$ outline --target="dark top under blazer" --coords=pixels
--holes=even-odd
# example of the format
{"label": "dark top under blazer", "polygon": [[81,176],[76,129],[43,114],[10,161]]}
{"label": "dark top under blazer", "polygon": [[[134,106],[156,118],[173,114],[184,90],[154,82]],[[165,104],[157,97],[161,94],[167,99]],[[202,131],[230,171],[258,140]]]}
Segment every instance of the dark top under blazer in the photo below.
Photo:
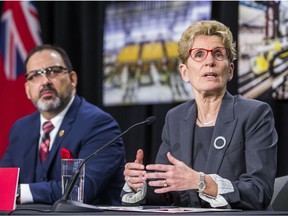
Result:
{"label": "dark top under blazer", "polygon": [[[66,148],[71,152],[74,158],[84,158],[86,157],[115,137],[120,134],[119,126],[112,116],[78,96],[76,96],[71,106],[67,112],[59,129],[64,131],[64,135],[57,134],[54,141],[53,146],[43,166],[37,166],[38,154],[38,147],[40,132],[40,114],[38,111],[17,121],[11,129],[9,139],[10,143],[6,152],[3,158],[0,162],[0,167],[20,167],[20,174],[19,183],[29,183],[33,198],[35,203],[47,203],[51,204],[60,198],[62,194],[61,189],[61,149]],[[84,188],[85,192],[84,202],[88,203],[113,205],[120,204],[120,193],[124,183],[123,174],[125,159],[123,144],[121,138],[103,150],[93,158],[86,163],[85,184]]]}
{"label": "dark top under blazer", "polygon": [[[207,159],[202,163],[206,163],[205,170],[196,170],[209,174],[216,174],[231,181],[234,187],[235,191],[227,194],[223,194],[223,196],[233,208],[246,209],[264,209],[269,205],[273,192],[273,186],[277,168],[277,145],[278,137],[274,125],[274,120],[272,111],[269,105],[260,101],[250,99],[246,99],[240,96],[233,96],[227,92],[224,97],[221,105],[214,129]],[[195,100],[191,100],[172,109],[167,114],[162,134],[162,142],[156,158],[156,163],[169,164],[166,153],[170,151],[174,157],[182,161],[191,168],[193,151],[194,129],[196,120],[197,110]],[[193,206],[193,203],[197,203],[197,196],[195,190],[188,190],[190,191],[176,192],[159,196],[151,193],[146,197],[147,203],[159,204],[166,205],[171,204]],[[222,149],[217,149],[213,147],[214,140],[219,136],[224,136],[227,142],[226,146]]]}

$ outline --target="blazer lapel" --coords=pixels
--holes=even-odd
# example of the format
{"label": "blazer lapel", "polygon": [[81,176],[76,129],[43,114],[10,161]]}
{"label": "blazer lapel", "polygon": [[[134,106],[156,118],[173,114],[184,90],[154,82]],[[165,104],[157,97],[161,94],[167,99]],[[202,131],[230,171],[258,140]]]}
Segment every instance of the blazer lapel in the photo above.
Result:
{"label": "blazer lapel", "polygon": [[[180,144],[181,142],[180,148],[180,152],[181,158],[177,158],[179,159],[187,165],[191,167],[192,167],[193,155],[192,151],[193,151],[192,147],[194,138],[194,130],[196,119],[196,117],[197,109],[195,101],[189,108],[187,112],[187,114],[183,121],[181,123],[180,127],[183,131],[183,134],[180,139]],[[197,192],[194,190],[190,190],[188,191],[180,191],[179,194],[182,205],[183,203],[188,206],[189,205],[195,207],[201,207]]]}
{"label": "blazer lapel", "polygon": [[186,116],[182,122],[181,123],[180,128],[184,129],[183,130],[183,134],[185,134],[179,139],[181,139],[180,144],[181,142],[180,148],[180,152],[181,158],[177,158],[183,161],[186,165],[191,166],[192,166],[192,145],[194,138],[194,133],[193,133],[195,125],[196,119],[196,113],[197,108],[195,103],[193,103],[191,107],[189,109]]}
{"label": "blazer lapel", "polygon": [[[81,99],[77,96],[75,96],[75,98],[71,106],[68,110],[64,118],[57,134],[56,135],[52,148],[48,155],[47,161],[44,164],[45,167],[48,171],[48,169],[51,165],[51,164],[55,159],[57,156],[57,154],[60,154],[60,151],[58,151],[62,143],[65,139],[66,137],[69,133],[71,129],[73,123],[76,117],[77,112],[80,105]],[[58,155],[59,157],[61,156],[59,155]]]}
{"label": "blazer lapel", "polygon": [[30,125],[29,134],[27,134],[27,139],[23,141],[23,146],[25,146],[25,150],[24,148],[25,153],[23,159],[24,162],[25,160],[25,163],[23,163],[23,169],[22,173],[30,173],[30,175],[25,175],[25,180],[30,181],[34,180],[35,176],[35,172],[31,172],[31,167],[36,167],[38,155],[38,147],[40,135],[40,115],[38,112],[33,118]]}
{"label": "blazer lapel", "polygon": [[224,157],[226,150],[230,144],[231,138],[237,123],[237,121],[234,116],[234,97],[227,92],[224,97],[220,108],[218,116],[213,133],[209,151],[207,161],[205,168],[205,173],[218,173],[220,167]]}

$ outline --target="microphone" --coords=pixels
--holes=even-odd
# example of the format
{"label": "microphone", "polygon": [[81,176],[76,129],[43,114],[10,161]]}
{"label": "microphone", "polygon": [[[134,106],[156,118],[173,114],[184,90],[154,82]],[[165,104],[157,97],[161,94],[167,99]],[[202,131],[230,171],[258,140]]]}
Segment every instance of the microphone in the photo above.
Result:
{"label": "microphone", "polygon": [[65,192],[64,193],[61,198],[54,203],[51,208],[51,211],[62,212],[78,212],[89,211],[87,212],[103,211],[97,207],[96,206],[78,202],[78,201],[69,200],[69,198],[75,185],[80,174],[80,171],[84,164],[91,158],[97,155],[99,152],[107,147],[121,137],[131,130],[131,129],[141,125],[150,125],[154,124],[156,120],[156,116],[150,116],[143,121],[138,123],[134,124],[107,143],[88,156],[80,163],[78,167],[74,172]]}

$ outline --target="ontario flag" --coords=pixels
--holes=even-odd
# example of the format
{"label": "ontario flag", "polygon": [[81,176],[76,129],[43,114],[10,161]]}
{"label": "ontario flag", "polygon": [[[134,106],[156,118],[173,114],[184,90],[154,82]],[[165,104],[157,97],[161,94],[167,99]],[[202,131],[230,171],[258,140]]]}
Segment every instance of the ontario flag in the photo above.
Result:
{"label": "ontario flag", "polygon": [[33,2],[25,1],[3,1],[1,20],[0,33],[0,160],[2,157],[8,144],[8,138],[10,129],[17,119],[33,112],[35,109],[34,105],[28,99],[26,95],[24,85],[25,81],[24,68],[24,62],[27,55],[32,48],[42,43],[40,35],[40,25],[37,10]]}

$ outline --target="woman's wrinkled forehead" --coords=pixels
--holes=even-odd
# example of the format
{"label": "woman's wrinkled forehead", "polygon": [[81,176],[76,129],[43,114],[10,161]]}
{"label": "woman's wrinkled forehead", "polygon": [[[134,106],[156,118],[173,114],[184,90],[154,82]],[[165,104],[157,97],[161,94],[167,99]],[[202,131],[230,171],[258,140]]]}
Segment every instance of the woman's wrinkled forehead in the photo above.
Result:
{"label": "woman's wrinkled forehead", "polygon": [[221,38],[215,35],[199,35],[194,38],[193,42],[191,42],[191,49],[194,48],[199,48],[212,49],[216,47],[225,47],[225,46]]}

